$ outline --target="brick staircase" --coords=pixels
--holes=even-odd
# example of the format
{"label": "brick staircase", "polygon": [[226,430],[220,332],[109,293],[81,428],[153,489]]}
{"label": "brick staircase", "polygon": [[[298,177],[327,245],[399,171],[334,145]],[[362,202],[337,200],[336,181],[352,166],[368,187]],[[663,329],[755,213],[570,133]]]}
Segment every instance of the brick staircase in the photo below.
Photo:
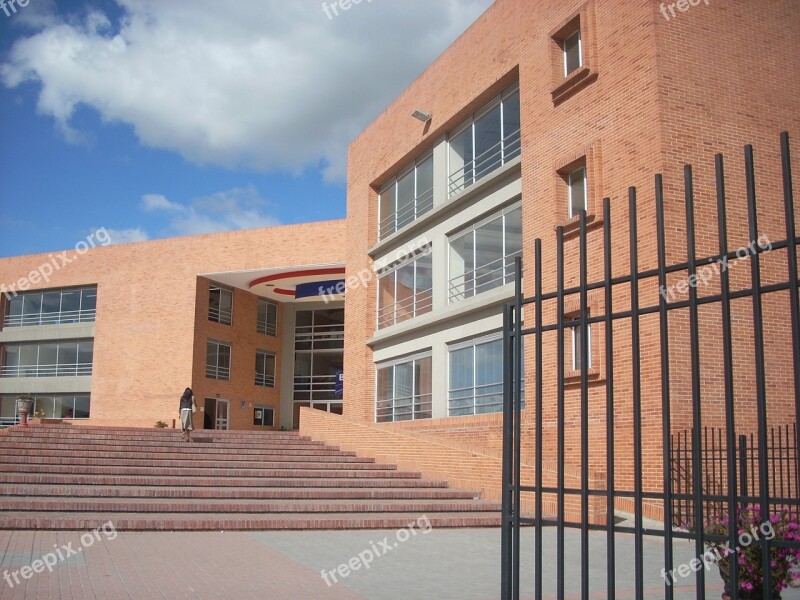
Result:
{"label": "brick staircase", "polygon": [[400,528],[425,514],[434,527],[460,527],[497,526],[500,522],[499,503],[479,500],[474,492],[450,489],[445,481],[423,479],[418,472],[407,472],[289,432],[196,431],[192,443],[182,442],[180,430],[90,427],[40,423],[26,428],[14,427],[0,431],[0,529],[92,529],[112,520],[117,530],[246,530]]}

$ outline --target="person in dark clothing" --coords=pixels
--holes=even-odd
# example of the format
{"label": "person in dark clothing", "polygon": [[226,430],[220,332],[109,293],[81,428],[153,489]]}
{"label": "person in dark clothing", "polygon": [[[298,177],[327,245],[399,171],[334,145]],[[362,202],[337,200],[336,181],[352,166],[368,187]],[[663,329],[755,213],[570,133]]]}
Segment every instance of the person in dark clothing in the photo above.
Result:
{"label": "person in dark clothing", "polygon": [[193,412],[196,408],[196,405],[192,390],[187,387],[180,399],[180,405],[179,409],[181,426],[184,441],[191,441],[190,439],[191,431],[194,429],[193,424]]}

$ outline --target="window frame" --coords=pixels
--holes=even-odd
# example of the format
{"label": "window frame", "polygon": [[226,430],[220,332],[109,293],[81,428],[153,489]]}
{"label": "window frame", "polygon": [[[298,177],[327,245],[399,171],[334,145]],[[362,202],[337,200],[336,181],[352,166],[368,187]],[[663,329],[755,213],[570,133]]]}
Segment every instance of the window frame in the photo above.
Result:
{"label": "window frame", "polygon": [[[435,182],[435,166],[433,149],[431,149],[421,155],[386,181],[379,189],[378,196],[378,219],[377,226],[378,240],[382,240],[405,228],[425,214],[433,209]],[[414,197],[410,204],[413,208],[413,219],[398,226],[398,187],[400,180],[413,172],[414,184]],[[431,162],[432,182],[430,190],[419,191],[419,167],[429,161]],[[390,188],[394,188],[394,204],[393,211],[388,215],[383,215],[383,206],[382,197]],[[384,227],[384,222],[389,216],[393,216],[393,226],[390,230]]]}
{"label": "window frame", "polygon": [[588,192],[589,181],[588,180],[588,171],[585,163],[570,171],[566,174],[567,182],[567,188],[568,192],[567,196],[568,208],[568,218],[572,219],[579,216],[579,212],[577,213],[573,212],[573,176],[582,171],[583,195],[583,209],[587,214],[589,213]]}
{"label": "window frame", "polygon": [[[573,73],[584,67],[583,48],[583,41],[580,20],[578,20],[576,30],[565,36],[562,41],[563,60],[564,70],[564,78],[568,77]],[[576,36],[578,37],[577,51],[578,53],[578,65],[570,70],[569,67],[569,56],[567,48],[567,43]]]}
{"label": "window frame", "polygon": [[[376,329],[381,330],[415,318],[433,311],[433,298],[435,286],[433,280],[433,251],[431,246],[425,246],[412,256],[393,263],[378,271],[377,275],[376,312]],[[411,316],[398,317],[397,282],[397,271],[411,264],[414,266],[414,292],[411,305]],[[431,287],[417,292],[418,270],[417,262],[430,255]],[[381,283],[383,279],[389,276],[393,277],[392,295],[393,303],[382,308],[381,303],[382,296],[381,291]],[[392,308],[391,321],[386,321],[382,313],[386,308]],[[427,298],[417,299],[418,296],[427,292],[431,295]]]}
{"label": "window frame", "polygon": [[[388,423],[429,419],[433,416],[433,357],[432,349],[430,348],[419,352],[379,363],[375,365],[374,422],[379,423]],[[411,382],[410,386],[411,392],[410,398],[411,414],[411,419],[397,419],[395,403],[397,399],[406,399],[402,396],[397,396],[397,379],[393,371],[392,378],[392,396],[383,400],[379,399],[379,371],[386,369],[396,370],[396,367],[411,364]],[[417,383],[417,362],[426,359],[431,361],[429,370],[430,380],[428,386],[430,393],[416,395]],[[391,402],[392,406],[389,419],[379,420],[379,402]],[[424,395],[429,397],[427,403],[415,402],[416,398],[422,398]],[[416,406],[428,405],[428,410],[417,410]]]}
{"label": "window frame", "polygon": [[[446,163],[447,181],[447,198],[449,199],[466,190],[503,166],[521,155],[521,123],[519,129],[509,133],[505,132],[506,126],[505,104],[507,99],[517,94],[519,107],[518,118],[521,122],[521,94],[518,80],[504,89],[487,103],[483,105],[463,122],[446,135],[447,157]],[[481,173],[480,178],[475,175],[475,161],[486,152],[476,157],[476,147],[475,124],[500,105],[500,138],[495,145],[500,145],[500,165]],[[455,184],[453,178],[456,173],[453,172],[451,163],[453,149],[452,142],[468,129],[471,129],[471,159],[465,160],[460,170],[463,171],[460,184]],[[465,167],[471,163],[471,182],[467,185],[466,171]],[[516,134],[516,139],[511,140],[512,134]]]}
{"label": "window frame", "polygon": [[[254,384],[259,387],[268,388],[276,388],[277,358],[274,352],[258,349],[257,349],[255,355],[255,359],[256,363],[255,368],[255,373]],[[259,358],[264,357],[264,372],[259,379],[259,364]],[[271,374],[267,372],[267,358],[272,357],[272,372]]]}
{"label": "window frame", "polygon": [[[273,337],[277,337],[278,331],[278,304],[264,298],[259,297],[257,307],[257,325],[256,329],[257,333],[263,334]],[[265,306],[265,318],[262,325],[262,321],[260,317],[261,306]],[[270,308],[272,308],[274,312],[274,323],[270,323]]]}
{"label": "window frame", "polygon": [[[38,326],[58,325],[66,323],[77,323],[94,322],[96,318],[97,285],[86,285],[77,287],[53,288],[20,292],[9,298],[4,299],[3,306],[3,327]],[[59,310],[55,312],[43,312],[43,295],[59,293]],[[65,293],[76,293],[80,294],[78,302],[78,310],[63,311]],[[24,301],[26,297],[32,298],[37,295],[41,298],[38,312],[26,314]],[[84,308],[88,297],[94,297],[93,308]],[[19,315],[10,315],[12,307],[19,302]]]}
{"label": "window frame", "polygon": [[[234,307],[234,294],[233,290],[227,287],[216,284],[211,284],[209,290],[208,321],[215,322],[224,325],[232,326]],[[227,292],[230,297],[230,310],[225,320],[222,318],[226,315],[221,311],[223,292]],[[220,297],[219,304],[217,309],[212,308],[211,295],[216,291],[220,292]],[[211,312],[216,310],[216,317]]]}
{"label": "window frame", "polygon": [[[501,358],[503,350],[502,345],[503,333],[501,331],[482,335],[448,345],[447,351],[448,365],[447,408],[447,417],[472,416],[502,412],[503,408],[502,397],[499,402],[488,406],[497,406],[496,410],[481,412],[476,411],[477,388],[476,379],[477,371],[477,351],[477,346],[501,342],[500,347]],[[451,394],[455,391],[467,390],[471,388],[453,388],[452,377],[452,363],[453,353],[472,348],[472,384],[471,389],[473,390],[471,412],[454,414],[451,404],[452,399]],[[502,396],[503,377],[501,372],[500,381],[492,384],[484,384],[480,387],[495,386],[500,385],[500,395]]]}
{"label": "window frame", "polygon": [[[582,367],[580,364],[580,356],[578,346],[581,332],[580,317],[578,314],[571,320],[573,324],[570,324],[571,333],[572,361],[572,371],[581,371]],[[586,368],[587,371],[593,369],[592,356],[592,328],[591,323],[587,323],[587,360],[588,364]],[[590,316],[587,310],[587,318]]]}
{"label": "window frame", "polygon": [[[519,250],[508,253],[508,243],[507,216],[511,213],[522,209],[522,200],[519,196],[510,203],[482,218],[470,224],[453,234],[447,237],[447,246],[448,250],[447,265],[448,304],[453,304],[506,285],[514,281],[514,271],[507,275],[508,266],[506,263],[508,259],[517,255],[522,256],[522,243]],[[476,261],[478,249],[475,237],[480,228],[498,219],[502,219],[502,244],[503,264],[501,268],[503,272],[503,283],[498,286],[478,291],[473,278],[471,294],[466,291],[466,280],[463,285],[464,289],[459,293],[453,293],[453,283],[454,279],[452,265],[453,242],[471,234],[473,238],[473,262],[477,265]],[[463,277],[468,273],[466,272],[455,277]],[[475,272],[479,267],[475,266],[471,272]]]}
{"label": "window frame", "polygon": [[[233,362],[232,343],[221,340],[209,338],[207,342],[206,371],[206,378],[221,381],[231,381],[231,373]],[[228,348],[228,367],[220,367],[219,362],[219,348],[224,346]],[[209,363],[208,347],[211,343],[217,345],[215,365],[212,367]],[[227,370],[227,377],[221,377],[220,375],[220,368]],[[214,371],[215,375],[209,375],[210,370]]]}
{"label": "window frame", "polygon": [[[253,408],[253,427],[274,427],[275,421],[275,410],[273,406],[269,406],[260,404],[255,404]],[[258,410],[262,411],[262,421],[266,413],[269,412],[270,416],[270,424],[258,423],[256,421],[256,411],[260,411]]]}

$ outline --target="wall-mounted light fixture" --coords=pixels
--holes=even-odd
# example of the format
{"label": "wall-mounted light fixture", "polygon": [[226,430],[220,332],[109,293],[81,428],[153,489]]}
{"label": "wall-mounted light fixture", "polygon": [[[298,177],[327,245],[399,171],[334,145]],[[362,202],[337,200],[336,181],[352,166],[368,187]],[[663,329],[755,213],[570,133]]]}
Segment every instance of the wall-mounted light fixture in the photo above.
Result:
{"label": "wall-mounted light fixture", "polygon": [[431,113],[418,109],[411,113],[413,117],[419,120],[424,123],[428,122],[432,117]]}

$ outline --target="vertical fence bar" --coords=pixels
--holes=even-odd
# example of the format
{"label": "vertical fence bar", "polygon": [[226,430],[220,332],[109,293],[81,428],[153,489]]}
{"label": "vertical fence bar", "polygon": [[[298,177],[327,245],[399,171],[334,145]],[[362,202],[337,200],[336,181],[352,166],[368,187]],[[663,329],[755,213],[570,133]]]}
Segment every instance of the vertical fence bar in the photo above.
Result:
{"label": "vertical fence bar", "polygon": [[542,496],[543,480],[542,470],[543,466],[543,335],[541,329],[543,325],[542,294],[542,256],[541,239],[535,239],[535,325],[536,331],[534,337],[536,360],[535,373],[536,377],[535,386],[536,417],[535,479],[536,492],[535,503],[535,580],[534,585],[536,598],[542,598],[543,545],[542,538],[543,533],[542,520],[543,500]]}
{"label": "vertical fence bar", "polygon": [[[664,508],[664,567],[667,574],[673,571],[673,511],[672,488],[673,467],[672,458],[670,384],[668,315],[667,304],[666,252],[663,187],[663,176],[659,173],[655,180],[657,245],[658,265],[660,342],[661,368],[662,426]],[[664,592],[665,600],[672,600],[674,596],[672,584],[665,577]]]}
{"label": "vertical fence bar", "polygon": [[[735,392],[733,384],[732,320],[731,311],[730,282],[728,269],[719,269],[719,264],[715,265],[720,271],[720,283],[723,353],[723,361],[725,388],[725,422],[727,477],[727,514],[731,517],[737,514],[737,484],[735,414]],[[724,168],[724,157],[718,153],[715,157],[715,166],[718,224],[719,255],[723,257],[728,255],[727,210]],[[731,588],[738,594],[738,564],[734,561],[730,561]],[[736,529],[729,528],[729,547],[736,547]],[[742,460],[742,469],[747,467]],[[746,486],[746,479],[741,480]]]}
{"label": "vertical fence bar", "polygon": [[615,422],[614,417],[613,340],[613,308],[611,230],[610,198],[606,197],[603,201],[604,235],[605,310],[605,349],[606,383],[606,463],[607,478],[606,487],[607,494],[606,499],[607,523],[606,533],[607,589],[607,599],[615,600],[615,580],[616,576],[615,561],[614,500],[615,500],[614,453],[615,438],[614,433]]}
{"label": "vertical fence bar", "polygon": [[[758,432],[758,449],[759,499],[761,518],[765,520],[769,518],[769,474],[767,460],[767,406],[764,355],[764,342],[760,255],[756,252],[750,255],[753,316],[755,373],[757,397]],[[753,149],[752,145],[746,145],[745,152],[746,179],[749,229],[751,241],[759,239],[757,213]],[[767,599],[771,593],[772,580],[770,564],[769,540],[762,536],[761,542],[764,585],[764,598]]]}
{"label": "vertical fence bar", "polygon": [[[800,346],[800,304],[798,300],[798,283],[796,233],[790,141],[788,132],[782,132],[780,136],[781,144],[783,189],[784,193],[785,223],[787,240],[787,255],[791,321],[792,332],[793,361],[795,403],[795,423],[800,425],[800,354],[797,350]],[[800,496],[800,447],[795,443],[795,456],[798,487],[797,492]]]}
{"label": "vertical fence bar", "polygon": [[748,495],[748,466],[747,437],[746,435],[739,435],[739,452],[740,474],[740,496],[745,497]]}
{"label": "vertical fence bar", "polygon": [[632,362],[634,457],[635,540],[635,591],[637,600],[644,598],[643,523],[642,457],[641,406],[641,372],[639,310],[638,235],[636,204],[637,198],[635,187],[630,187],[629,193],[630,264],[631,268],[631,328]]}
{"label": "vertical fence bar", "polygon": [[588,600],[590,591],[589,577],[589,422],[588,376],[589,360],[589,327],[587,321],[587,302],[588,268],[587,249],[586,212],[582,210],[579,217],[580,287],[579,295],[580,307],[579,321],[580,325],[580,369],[581,452],[581,588],[583,600]]}
{"label": "vertical fence bar", "polygon": [[511,538],[512,462],[513,456],[512,441],[512,417],[513,413],[512,406],[513,400],[511,387],[513,371],[511,361],[511,306],[507,303],[503,308],[503,463],[502,467],[501,560],[501,600],[512,600],[512,565]]}
{"label": "vertical fence bar", "polygon": [[518,256],[515,260],[515,303],[513,311],[513,321],[515,329],[515,334],[512,339],[512,378],[512,389],[514,421],[514,443],[513,452],[514,470],[512,474],[514,484],[513,497],[514,510],[512,517],[512,551],[515,557],[512,598],[519,599],[520,571],[519,559],[520,553],[521,480],[521,403],[522,399],[521,388],[522,360],[522,301],[523,297],[522,284],[522,258]]}
{"label": "vertical fence bar", "polygon": [[[699,325],[696,280],[696,257],[693,177],[691,165],[686,165],[684,169],[687,238],[687,251],[689,291],[690,341],[693,433],[692,448],[694,513],[694,522],[696,526],[695,551],[699,557],[704,551],[704,505],[702,450],[702,419],[699,346]],[[697,597],[699,600],[705,597],[705,572],[702,568],[696,572]]]}
{"label": "vertical fence bar", "polygon": [[564,371],[565,366],[564,349],[564,232],[563,227],[559,226],[556,231],[557,243],[557,313],[556,317],[557,331],[557,479],[557,549],[557,580],[556,585],[558,598],[564,598],[565,568],[565,538],[564,534],[565,508],[565,446]]}

